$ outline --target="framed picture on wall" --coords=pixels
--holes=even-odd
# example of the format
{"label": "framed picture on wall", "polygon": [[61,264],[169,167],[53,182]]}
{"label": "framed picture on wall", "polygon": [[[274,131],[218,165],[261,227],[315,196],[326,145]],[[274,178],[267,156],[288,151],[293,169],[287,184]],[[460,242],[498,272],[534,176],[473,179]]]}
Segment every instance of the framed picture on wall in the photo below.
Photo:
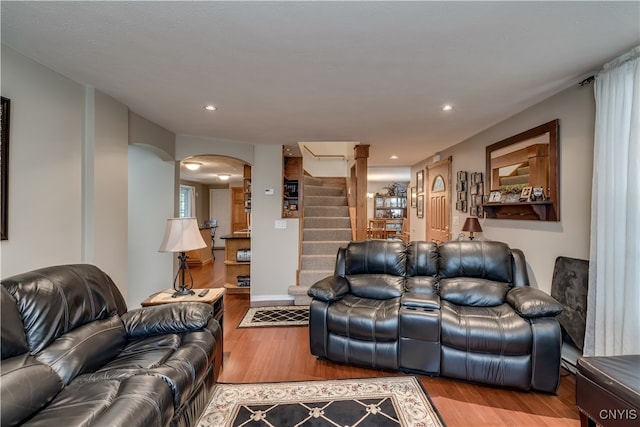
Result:
{"label": "framed picture on wall", "polygon": [[10,100],[1,96],[0,117],[0,203],[0,236],[1,240],[8,240],[8,171],[9,149],[9,134]]}
{"label": "framed picture on wall", "polygon": [[423,194],[419,194],[418,196],[417,194],[417,217],[419,218],[423,218],[424,216],[424,196]]}
{"label": "framed picture on wall", "polygon": [[417,193],[420,194],[424,192],[424,170],[420,170],[416,172],[416,181]]}

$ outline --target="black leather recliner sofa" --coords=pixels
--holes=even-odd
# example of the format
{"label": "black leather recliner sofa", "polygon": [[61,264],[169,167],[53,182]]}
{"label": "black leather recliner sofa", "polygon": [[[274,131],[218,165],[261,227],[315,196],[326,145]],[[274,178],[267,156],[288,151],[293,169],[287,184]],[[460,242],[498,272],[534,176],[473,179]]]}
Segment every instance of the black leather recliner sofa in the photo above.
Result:
{"label": "black leather recliner sofa", "polygon": [[127,310],[123,297],[107,274],[92,265],[68,265],[43,268],[2,280],[0,288],[1,316],[1,426],[6,427],[15,425],[34,426],[102,426],[108,427],[163,426],[192,426],[203,412],[210,398],[221,362],[222,331],[217,320],[213,319],[212,306],[201,303],[181,303]]}
{"label": "black leather recliner sofa", "polygon": [[313,298],[310,307],[310,346],[312,354],[332,361],[435,375],[505,387],[554,393],[559,385],[561,346],[561,329],[555,317],[562,311],[562,305],[540,290],[530,287],[523,253],[501,242],[479,241],[450,241],[439,245],[429,242],[413,242],[406,244],[400,241],[369,240],[350,243],[338,251],[334,275],[321,280],[312,286],[307,293]]}

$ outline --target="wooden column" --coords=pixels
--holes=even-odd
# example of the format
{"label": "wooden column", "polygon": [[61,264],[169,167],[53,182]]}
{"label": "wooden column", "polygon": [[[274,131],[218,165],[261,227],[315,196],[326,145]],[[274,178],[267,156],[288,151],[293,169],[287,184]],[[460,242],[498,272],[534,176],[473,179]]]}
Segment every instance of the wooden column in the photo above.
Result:
{"label": "wooden column", "polygon": [[367,237],[366,233],[367,225],[367,202],[366,198],[367,188],[367,170],[370,145],[366,144],[364,145],[356,145],[354,148],[355,166],[356,178],[356,240],[365,240]]}

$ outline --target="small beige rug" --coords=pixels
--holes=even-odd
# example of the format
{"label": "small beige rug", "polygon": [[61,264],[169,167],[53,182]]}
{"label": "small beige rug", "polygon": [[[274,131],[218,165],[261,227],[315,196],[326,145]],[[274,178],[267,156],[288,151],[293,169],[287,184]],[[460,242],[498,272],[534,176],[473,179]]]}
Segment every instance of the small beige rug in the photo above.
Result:
{"label": "small beige rug", "polygon": [[383,427],[389,426],[418,427],[441,427],[445,425],[417,378],[410,376],[273,383],[235,384],[217,384],[211,401],[199,421],[198,427],[247,426],[261,426],[284,427],[294,426]]}
{"label": "small beige rug", "polygon": [[276,306],[254,307],[249,308],[237,328],[260,327],[291,326],[304,326],[308,325],[309,311],[309,306],[299,306],[292,305],[288,306]]}

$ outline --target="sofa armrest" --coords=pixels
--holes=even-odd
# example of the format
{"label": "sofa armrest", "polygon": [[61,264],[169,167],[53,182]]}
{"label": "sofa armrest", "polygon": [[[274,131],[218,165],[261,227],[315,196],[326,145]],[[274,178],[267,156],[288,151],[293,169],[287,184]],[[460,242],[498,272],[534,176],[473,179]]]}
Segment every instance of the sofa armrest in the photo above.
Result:
{"label": "sofa armrest", "polygon": [[128,311],[121,318],[124,324],[128,338],[134,338],[153,335],[158,335],[170,333],[180,333],[204,329],[213,315],[213,308],[210,304],[195,302],[178,302],[156,306],[145,307]]}
{"label": "sofa armrest", "polygon": [[549,295],[538,289],[527,286],[519,286],[513,288],[507,293],[506,300],[520,316],[526,318],[553,317],[559,315],[563,310],[563,306],[557,301]]}
{"label": "sofa armrest", "polygon": [[343,296],[349,292],[350,288],[348,281],[343,276],[329,276],[317,282],[310,287],[307,293],[312,298],[326,302],[330,302],[338,300]]}
{"label": "sofa armrest", "polygon": [[407,292],[402,295],[401,301],[401,306],[413,308],[421,308],[435,310],[440,310],[440,299],[439,295],[435,294],[428,294],[411,292]]}

